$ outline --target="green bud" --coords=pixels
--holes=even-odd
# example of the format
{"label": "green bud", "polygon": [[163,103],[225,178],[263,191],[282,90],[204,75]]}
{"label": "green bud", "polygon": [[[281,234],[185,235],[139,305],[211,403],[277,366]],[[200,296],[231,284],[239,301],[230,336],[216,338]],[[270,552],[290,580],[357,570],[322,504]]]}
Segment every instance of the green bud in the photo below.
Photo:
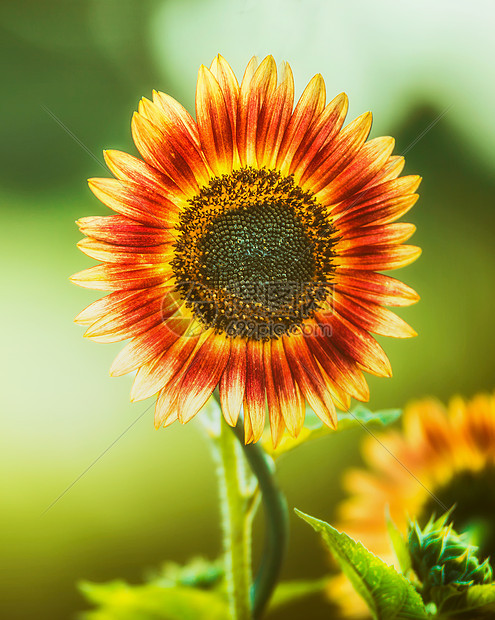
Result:
{"label": "green bud", "polygon": [[422,584],[423,596],[427,600],[431,589],[440,586],[470,586],[476,584],[486,584],[492,582],[492,569],[488,559],[480,563],[476,554],[478,547],[470,544],[468,534],[459,534],[453,529],[452,524],[446,524],[451,512],[449,511],[437,519],[432,518],[422,530],[416,521],[409,522],[407,538],[412,567]]}

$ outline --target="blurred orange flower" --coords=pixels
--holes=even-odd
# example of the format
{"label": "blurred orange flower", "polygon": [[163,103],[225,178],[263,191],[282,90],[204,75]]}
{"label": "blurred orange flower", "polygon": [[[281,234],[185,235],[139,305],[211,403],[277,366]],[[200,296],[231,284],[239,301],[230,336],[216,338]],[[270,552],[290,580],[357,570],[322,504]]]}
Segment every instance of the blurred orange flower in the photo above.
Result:
{"label": "blurred orange flower", "polygon": [[[404,411],[402,430],[391,430],[377,436],[379,441],[370,437],[363,443],[363,455],[369,470],[354,470],[346,473],[344,483],[350,495],[340,506],[340,527],[389,564],[394,561],[387,533],[385,512],[387,508],[398,528],[405,532],[408,516],[424,524],[434,513],[438,514],[455,505],[452,517],[457,531],[471,533],[473,543],[480,547],[480,557],[495,556],[495,525],[493,519],[495,510],[495,395],[479,394],[469,401],[456,397],[451,400],[447,408],[435,399],[426,399],[411,403]],[[341,607],[346,617],[356,618],[370,617],[364,605],[342,578],[337,578],[328,592]]]}

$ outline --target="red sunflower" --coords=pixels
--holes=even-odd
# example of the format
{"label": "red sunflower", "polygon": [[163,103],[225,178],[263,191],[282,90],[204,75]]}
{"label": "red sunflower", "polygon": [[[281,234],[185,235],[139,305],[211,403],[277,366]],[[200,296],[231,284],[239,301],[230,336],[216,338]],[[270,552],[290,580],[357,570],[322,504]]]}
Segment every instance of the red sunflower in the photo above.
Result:
{"label": "red sunflower", "polygon": [[111,293],[79,313],[76,322],[90,326],[85,335],[103,343],[131,339],[112,364],[112,376],[137,371],[132,392],[133,401],[157,394],[155,426],[191,420],[218,386],[224,418],[234,426],[243,407],[246,443],[260,439],[268,410],[274,444],[278,442],[285,428],[295,437],[303,426],[306,402],[328,426],[336,427],[335,407],[348,408],[351,397],[367,401],[369,391],[362,371],[389,377],[392,369],[383,350],[368,332],[401,338],[416,335],[405,322],[383,306],[405,306],[419,299],[412,289],[380,271],[402,267],[418,257],[420,249],[403,243],[414,233],[414,225],[394,222],[412,207],[417,199],[418,176],[400,176],[404,158],[392,155],[394,140],[387,136],[366,141],[372,124],[369,112],[343,127],[348,97],[341,93],[326,105],[325,84],[320,74],[311,80],[294,108],[294,84],[290,67],[286,64],[278,80],[274,59],[250,60],[240,86],[229,64],[219,54],[209,68],[200,67],[196,95],[196,122],[180,104],[166,94],[154,92],[152,101],[143,98],[132,121],[132,136],[143,160],[118,151],[105,151],[105,161],[116,179],[90,179],[90,189],[116,216],[82,218],[78,223],[86,238],[79,243],[80,250],[103,263],[72,276],[75,284]]}

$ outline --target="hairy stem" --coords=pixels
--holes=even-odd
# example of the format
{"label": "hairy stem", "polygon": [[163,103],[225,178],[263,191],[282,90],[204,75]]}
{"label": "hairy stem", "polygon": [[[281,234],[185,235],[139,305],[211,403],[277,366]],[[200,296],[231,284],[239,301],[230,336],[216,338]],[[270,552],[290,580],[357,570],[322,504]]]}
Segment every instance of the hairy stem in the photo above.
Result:
{"label": "hairy stem", "polygon": [[248,513],[248,500],[245,493],[245,471],[242,453],[239,444],[222,416],[220,434],[218,439],[219,477],[224,538],[225,562],[226,577],[232,620],[248,620],[252,618],[250,593],[251,587],[251,519]]}
{"label": "hairy stem", "polygon": [[275,479],[273,463],[269,458],[259,443],[245,445],[243,423],[241,418],[233,429],[237,437],[252,471],[257,480],[261,494],[264,508],[266,524],[266,540],[260,567],[257,573],[252,590],[253,610],[253,616],[259,619],[270,598],[279,578],[288,543],[289,523],[287,503],[285,497],[279,488]]}

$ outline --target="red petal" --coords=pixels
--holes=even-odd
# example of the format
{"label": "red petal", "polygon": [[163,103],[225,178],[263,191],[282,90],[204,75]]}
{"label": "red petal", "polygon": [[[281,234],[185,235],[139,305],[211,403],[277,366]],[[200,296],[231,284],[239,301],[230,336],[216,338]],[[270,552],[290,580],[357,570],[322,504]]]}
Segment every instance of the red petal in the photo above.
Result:
{"label": "red petal", "polygon": [[105,150],[104,153],[105,162],[112,173],[116,178],[141,186],[147,186],[152,193],[165,195],[170,201],[175,202],[182,200],[181,191],[176,184],[170,177],[162,173],[154,167],[139,159],[124,152],[116,150]]}
{"label": "red petal", "polygon": [[284,174],[288,174],[292,163],[293,158],[314,119],[318,117],[324,109],[326,96],[325,85],[321,74],[316,74],[308,84],[302,94],[296,106],[285,132],[277,159],[277,168]]}
{"label": "red petal", "polygon": [[254,442],[258,441],[262,434],[264,429],[265,417],[265,392],[264,371],[263,348],[263,342],[255,340],[247,340],[247,347],[246,388],[244,404],[245,423],[245,439],[246,443]]}
{"label": "red petal", "polygon": [[132,308],[121,307],[112,312],[107,313],[98,320],[86,331],[85,336],[99,342],[115,342],[134,337],[162,322],[164,317],[162,310],[162,298],[161,295],[158,299],[148,300],[142,297],[140,299],[141,303],[134,302]]}
{"label": "red petal", "polygon": [[229,357],[230,347],[230,338],[226,336],[217,334],[212,329],[202,334],[203,343],[199,342],[196,350],[188,361],[188,366],[183,378],[178,403],[178,418],[181,423],[186,423],[201,409],[213,392],[219,381]]}
{"label": "red petal", "polygon": [[311,190],[316,193],[321,192],[317,197],[323,204],[330,204],[331,200],[325,201],[325,194],[330,181],[349,165],[364,144],[371,128],[372,117],[369,111],[347,125],[337,136],[335,140],[321,149],[308,167],[301,179],[300,185]]}
{"label": "red petal", "polygon": [[398,280],[389,276],[377,273],[344,269],[340,268],[335,281],[335,289],[345,294],[349,294],[364,300],[387,306],[407,306],[417,302],[419,298],[418,294],[410,287]]}
{"label": "red petal", "polygon": [[89,325],[110,313],[115,312],[120,312],[124,309],[132,309],[141,305],[147,301],[157,298],[166,294],[167,289],[162,287],[152,288],[134,291],[120,291],[114,292],[94,302],[80,312],[74,320],[78,325]]}
{"label": "red petal", "polygon": [[167,198],[165,194],[156,192],[147,186],[116,179],[93,178],[88,180],[88,185],[96,197],[104,204],[113,210],[131,219],[159,229],[175,227],[178,222],[178,207]]}
{"label": "red petal", "polygon": [[391,376],[392,372],[389,360],[382,348],[370,334],[358,326],[348,321],[342,317],[334,310],[332,314],[315,313],[315,317],[318,322],[330,325],[332,329],[332,342],[345,354],[356,361],[369,372],[378,376]]}
{"label": "red petal", "polygon": [[421,249],[415,246],[405,245],[393,245],[389,246],[366,246],[349,249],[342,255],[338,255],[334,260],[334,265],[341,265],[351,269],[357,269],[377,271],[391,270],[406,266],[415,261],[421,253]]}
{"label": "red petal", "polygon": [[319,116],[314,121],[304,136],[291,164],[290,171],[294,173],[296,181],[300,180],[304,175],[308,167],[320,149],[329,147],[340,131],[346,116],[348,107],[348,100],[346,94],[342,93],[336,97],[330,102]]}
{"label": "red petal", "polygon": [[199,335],[190,336],[186,335],[177,338],[169,348],[159,357],[140,367],[135,378],[131,393],[131,400],[133,401],[145,399],[155,394],[163,388],[185,365],[189,357],[192,353],[199,339]]}
{"label": "red petal", "polygon": [[210,70],[217,80],[223,93],[225,102],[230,120],[232,130],[234,154],[234,159],[233,163],[234,167],[238,167],[240,163],[236,141],[236,131],[237,113],[239,94],[239,86],[235,75],[230,66],[219,53],[210,66]]}
{"label": "red petal", "polygon": [[111,367],[110,372],[111,376],[120,376],[132,371],[158,357],[168,349],[178,337],[183,335],[189,325],[189,320],[176,318],[165,322],[161,322],[157,326],[134,338],[125,346],[115,359]]}
{"label": "red petal", "polygon": [[82,271],[75,274],[71,277],[71,281],[82,287],[106,291],[128,290],[139,289],[157,286],[165,284],[174,276],[169,265],[156,265],[152,267],[145,266],[115,265],[102,264]]}
{"label": "red petal", "polygon": [[130,264],[146,264],[146,265],[170,263],[174,256],[174,247],[170,244],[145,247],[129,246],[110,244],[89,237],[78,242],[77,247],[88,256],[97,260],[109,263]]}
{"label": "red petal", "polygon": [[[190,141],[181,142],[181,134],[174,133],[172,129],[165,131],[163,127],[159,128],[147,119],[144,114],[134,113],[131,125],[132,133],[135,144],[143,158],[174,180],[186,198],[192,197],[198,193],[200,185],[204,184],[205,173],[198,162],[199,155],[194,144]],[[150,107],[152,102],[148,102]]]}
{"label": "red petal", "polygon": [[168,319],[179,311],[181,302],[178,302],[174,293],[170,294],[164,288],[151,289],[150,294],[146,294],[146,290],[139,291],[140,294],[118,305],[110,311],[105,312],[86,332],[85,336],[99,342],[115,342],[134,337]]}
{"label": "red petal", "polygon": [[237,145],[242,166],[250,165],[257,166],[256,147],[258,123],[260,113],[264,100],[275,88],[277,79],[275,62],[272,56],[267,56],[251,77],[253,65],[249,64],[243,79],[240,90],[237,123]]}
{"label": "red petal", "polygon": [[289,64],[284,64],[283,71],[283,75],[280,83],[274,91],[270,93],[264,102],[260,115],[260,122],[258,126],[257,145],[257,158],[259,166],[265,166],[273,169],[276,165],[277,158],[284,135],[292,114],[294,97],[294,83],[292,74]]}
{"label": "red petal", "polygon": [[202,147],[209,164],[215,175],[229,174],[232,170],[233,160],[233,135],[229,110],[221,89],[216,79],[206,67],[201,66],[198,77],[196,95],[196,115]]}
{"label": "red petal", "polygon": [[236,425],[245,394],[246,378],[246,357],[247,341],[241,338],[232,338],[231,345],[230,357],[220,380],[219,388],[221,405],[223,414],[227,422],[232,426]]}
{"label": "red petal", "polygon": [[304,397],[310,406],[322,421],[332,428],[336,428],[337,422],[335,407],[330,390],[326,384],[316,362],[308,348],[303,334],[291,334],[282,338],[284,348],[293,377],[295,378]]}
{"label": "red petal", "polygon": [[275,449],[282,438],[285,425],[284,420],[280,406],[278,395],[278,391],[275,385],[273,377],[271,359],[271,350],[273,339],[270,339],[264,342],[264,361],[265,383],[272,442]]}
{"label": "red petal", "polygon": [[364,144],[355,157],[343,171],[330,181],[327,187],[322,189],[321,192],[324,196],[325,203],[337,203],[350,197],[354,197],[356,193],[372,180],[385,165],[389,157],[393,150],[395,142],[393,138],[389,137],[382,137],[371,140]]}
{"label": "red petal", "polygon": [[396,223],[374,226],[367,226],[360,228],[351,229],[345,236],[339,239],[334,248],[335,252],[339,255],[351,250],[365,246],[373,246],[397,244],[403,243],[411,237],[417,228],[412,224],[406,223]]}
{"label": "red petal", "polygon": [[305,413],[304,402],[300,394],[291,372],[287,359],[283,343],[281,339],[273,339],[271,349],[271,366],[273,381],[278,398],[281,413],[288,431],[293,437],[297,437],[304,423]]}
{"label": "red petal", "polygon": [[345,318],[350,322],[359,325],[366,330],[380,335],[401,338],[408,338],[418,335],[405,321],[389,310],[371,302],[364,303],[347,295],[341,295],[335,292],[333,302],[335,309]]}
{"label": "red petal", "polygon": [[369,390],[363,374],[357,367],[354,361],[336,348],[332,342],[332,334],[325,330],[325,325],[318,325],[317,322],[314,326],[314,332],[306,337],[306,341],[308,346],[315,358],[333,382],[356,399],[366,402],[369,398]]}
{"label": "red petal", "polygon": [[147,227],[140,223],[119,215],[97,217],[99,216],[94,216],[81,218],[76,223],[82,233],[88,236],[110,244],[143,247],[157,246],[174,240],[174,234],[172,231],[162,228]]}

